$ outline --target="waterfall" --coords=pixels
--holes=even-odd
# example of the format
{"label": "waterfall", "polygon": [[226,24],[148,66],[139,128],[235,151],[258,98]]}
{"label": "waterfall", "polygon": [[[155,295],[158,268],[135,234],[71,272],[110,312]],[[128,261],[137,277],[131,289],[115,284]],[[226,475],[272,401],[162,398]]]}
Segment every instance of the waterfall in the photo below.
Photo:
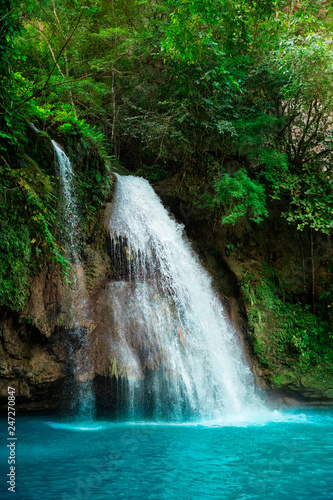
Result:
{"label": "waterfall", "polygon": [[[82,299],[84,284],[84,274],[83,267],[78,254],[78,245],[80,233],[79,224],[79,213],[74,184],[74,172],[70,161],[66,154],[54,140],[51,140],[53,146],[57,157],[59,168],[60,200],[60,220],[62,237],[65,241],[66,258],[71,262],[71,289],[73,298],[69,312],[73,325],[73,334],[75,343],[80,345],[84,340],[84,332],[80,324],[80,319],[87,317],[87,307],[86,300]],[[90,418],[94,415],[94,405],[95,405],[92,382],[86,375],[87,368],[89,364],[86,359],[79,356],[74,358],[73,367],[76,384],[74,391],[73,404],[79,417]]]}
{"label": "waterfall", "polygon": [[61,212],[62,230],[66,236],[66,250],[68,254],[68,258],[77,261],[78,257],[77,252],[77,242],[79,231],[79,219],[77,202],[74,184],[74,172],[70,160],[57,143],[53,140],[51,140],[53,146],[58,160],[59,170],[59,176],[61,199]]}
{"label": "waterfall", "polygon": [[112,213],[109,225],[111,240],[111,250],[115,275],[105,292],[108,296],[110,320],[113,338],[110,343],[113,359],[112,373],[127,380],[128,388],[127,395],[133,418],[140,416],[140,409],[146,408],[153,417],[181,419],[188,417],[208,418],[223,414],[239,413],[249,408],[256,409],[262,404],[255,393],[253,376],[245,357],[235,329],[226,319],[221,302],[212,285],[210,276],[202,266],[183,233],[183,227],[170,216],[149,183],[144,179],[130,176],[122,177],[118,176]]}
{"label": "waterfall", "polygon": [[30,124],[33,130],[37,133],[41,133],[41,132],[31,121]]}

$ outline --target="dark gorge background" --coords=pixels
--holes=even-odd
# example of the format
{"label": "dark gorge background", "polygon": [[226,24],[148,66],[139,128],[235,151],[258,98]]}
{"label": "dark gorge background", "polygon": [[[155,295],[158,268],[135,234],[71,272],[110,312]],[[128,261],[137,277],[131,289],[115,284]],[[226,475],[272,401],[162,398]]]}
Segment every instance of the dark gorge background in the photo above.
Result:
{"label": "dark gorge background", "polygon": [[[146,177],[178,221],[183,222],[188,237],[214,279],[229,318],[234,321],[259,385],[288,401],[333,402],[333,342],[332,338],[333,280],[333,255],[331,237],[333,224],[332,129],[333,94],[332,7],[328,1],[217,1],[153,0],[131,1],[1,0],[0,9],[0,389],[5,407],[8,383],[15,388],[22,409],[53,409],[64,405],[75,379],[70,361],[81,349],[87,336],[95,367],[94,382],[98,408],[121,406],[123,377],[112,360],[103,357],[103,296],[105,284],[120,273],[113,259],[107,229],[115,182],[113,172]],[[57,161],[50,139],[57,140],[70,159],[75,173],[75,185],[80,217],[80,234],[78,246],[85,286],[75,290],[62,227]],[[89,304],[89,314],[80,314],[74,326],[71,309],[84,300]],[[118,388],[113,400],[103,398],[105,384]]]}

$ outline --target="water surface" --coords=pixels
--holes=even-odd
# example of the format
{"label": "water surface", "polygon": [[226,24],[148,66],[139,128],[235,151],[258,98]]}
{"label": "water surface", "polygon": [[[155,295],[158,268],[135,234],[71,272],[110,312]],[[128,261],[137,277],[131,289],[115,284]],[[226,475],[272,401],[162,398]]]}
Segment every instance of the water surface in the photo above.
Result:
{"label": "water surface", "polygon": [[[108,421],[73,422],[55,417],[17,417],[17,491],[15,495],[3,488],[8,470],[5,446],[1,447],[0,457],[1,469],[1,499],[13,498],[21,500],[77,500],[145,499],[158,500],[177,499],[192,500],[221,499],[225,500],[262,499],[333,499],[333,410],[314,410],[273,412],[248,415],[235,421],[231,418],[207,423],[171,424],[140,422],[117,423]],[[7,438],[5,420],[1,420],[2,438]]]}

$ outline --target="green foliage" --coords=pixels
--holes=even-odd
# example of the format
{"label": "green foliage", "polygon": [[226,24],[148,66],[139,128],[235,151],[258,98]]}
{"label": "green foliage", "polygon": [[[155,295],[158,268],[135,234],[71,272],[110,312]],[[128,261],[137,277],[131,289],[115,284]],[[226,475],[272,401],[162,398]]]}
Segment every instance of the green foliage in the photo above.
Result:
{"label": "green foliage", "polygon": [[260,277],[260,282],[256,280],[254,276],[244,273],[241,285],[243,296],[249,306],[249,321],[254,333],[254,350],[259,360],[263,365],[268,367],[277,378],[287,369],[297,377],[306,372],[312,367],[319,365],[331,367],[333,360],[333,342],[331,338],[331,329],[326,321],[310,312],[310,306],[299,303],[292,303],[285,299],[285,291],[283,286],[272,269],[267,267],[265,272]]}
{"label": "green foliage", "polygon": [[[275,0],[266,0],[258,2],[243,0],[236,2],[221,0],[213,2],[209,0],[197,0],[189,2],[186,0],[168,1],[170,9],[169,20],[165,26],[165,33],[161,43],[165,52],[189,64],[197,62],[212,54],[227,55],[234,54],[238,50],[246,50],[252,35],[254,26],[259,16],[265,18],[271,15],[275,4]],[[223,65],[220,70],[224,71]]]}
{"label": "green foliage", "polygon": [[308,101],[312,102],[314,98],[318,98],[322,101],[331,103],[332,97],[332,70],[333,54],[330,42],[321,31],[316,33],[312,32],[304,35],[295,35],[289,32],[284,35],[281,40],[277,51],[272,54],[272,62],[276,67],[279,73],[284,76],[285,83],[282,89],[285,98],[293,97],[298,93],[300,93],[302,104]]}
{"label": "green foliage", "polygon": [[[0,224],[1,232],[0,249],[2,257],[0,267],[0,281],[1,285],[0,294],[0,304],[9,306],[16,310],[21,310],[28,293],[29,279],[31,275],[29,268],[32,257],[31,254],[30,234],[24,220],[16,218],[16,221],[10,220],[2,219]],[[17,232],[20,225],[20,233]]]}
{"label": "green foliage", "polygon": [[53,126],[58,134],[64,133],[73,136],[78,136],[78,140],[86,140],[98,146],[102,151],[105,138],[103,133],[96,131],[96,127],[92,127],[84,118],[80,119],[76,116],[72,108],[69,104],[63,103],[60,109],[56,109],[53,105],[47,103],[42,106],[32,102],[30,111],[33,118],[44,124],[52,123]]}
{"label": "green foliage", "polygon": [[110,201],[114,180],[109,173],[102,173],[98,169],[90,168],[85,171],[78,172],[76,180],[76,188],[77,194],[80,204],[80,212],[83,219],[83,228],[89,220],[92,220],[95,212],[101,209],[105,203],[105,202]]}
{"label": "green foliage", "polygon": [[247,215],[252,222],[259,223],[267,216],[265,188],[257,182],[250,179],[245,170],[241,169],[233,175],[227,173],[223,173],[220,179],[215,181],[213,185],[215,191],[213,196],[205,195],[199,204],[211,212],[218,210],[221,215],[221,224],[235,224],[238,219]]}
{"label": "green foliage", "polygon": [[252,158],[263,155],[267,147],[272,148],[272,136],[281,124],[281,119],[274,116],[259,112],[252,117],[242,118],[236,121],[235,126],[237,137],[236,147],[240,153],[248,155]]}
{"label": "green foliage", "polygon": [[308,226],[315,230],[324,233],[329,234],[333,227],[332,213],[333,199],[333,190],[332,192],[333,179],[330,179],[323,171],[316,174],[312,173],[308,175],[303,179],[299,177],[289,178],[283,187],[287,186],[291,188],[290,192],[291,196],[291,206],[288,212],[282,214],[289,221],[297,224],[297,229],[301,230],[305,227]]}
{"label": "green foliage", "polygon": [[[301,229],[306,225],[323,232],[330,231],[329,212],[333,205],[326,181],[319,171],[330,173],[332,161],[332,89],[331,10],[328,6],[323,17],[321,2],[304,1],[291,7],[283,2],[224,1],[210,2],[206,0],[166,2],[159,3],[149,1],[94,2],[79,0],[71,4],[62,0],[52,3],[45,0],[42,7],[33,1],[23,10],[22,36],[16,37],[10,48],[18,54],[15,74],[23,73],[19,100],[33,96],[25,113],[33,113],[46,123],[59,122],[61,131],[92,139],[109,154],[119,159],[131,170],[154,181],[177,172],[190,173],[189,178],[204,176],[207,164],[214,161],[223,166],[231,158],[239,160],[239,171],[245,166],[251,183],[259,183],[269,197],[284,200],[283,217]],[[258,185],[248,183],[241,194],[238,187],[225,222],[232,223],[245,212],[257,221],[266,215]],[[209,214],[222,208],[225,177],[219,188],[220,177],[210,176],[212,201],[206,203]],[[316,198],[309,190],[314,178],[321,194]],[[299,195],[296,203],[289,187],[296,184]],[[247,193],[257,194],[247,205],[242,201]],[[3,134],[12,135],[8,129]]]}
{"label": "green foliage", "polygon": [[51,258],[58,262],[64,269],[68,269],[68,263],[62,255],[61,250],[56,242],[52,231],[55,218],[54,201],[54,182],[51,177],[43,173],[36,163],[29,158],[16,159],[23,164],[20,168],[11,168],[7,162],[2,158],[2,164],[0,168],[0,180],[1,247],[0,288],[0,304],[9,306],[16,310],[20,310],[26,298],[31,277],[41,263],[44,252],[50,252]]}

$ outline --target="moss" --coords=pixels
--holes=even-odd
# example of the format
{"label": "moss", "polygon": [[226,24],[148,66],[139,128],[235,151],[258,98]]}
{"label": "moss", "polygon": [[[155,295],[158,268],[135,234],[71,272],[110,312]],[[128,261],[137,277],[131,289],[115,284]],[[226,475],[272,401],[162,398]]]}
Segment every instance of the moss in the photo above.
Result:
{"label": "moss", "polygon": [[306,388],[324,392],[333,386],[333,344],[329,325],[319,317],[311,313],[309,306],[298,303],[292,303],[286,300],[281,283],[274,280],[271,270],[267,269],[258,275],[244,273],[241,285],[243,296],[246,302],[249,321],[252,332],[252,339],[253,349],[257,362],[272,385],[281,388],[285,387]]}
{"label": "moss", "polygon": [[113,357],[112,361],[110,357],[110,361],[111,364],[110,369],[110,377],[115,376],[117,380],[120,375],[120,372],[119,372],[117,364],[117,360],[116,357]]}

